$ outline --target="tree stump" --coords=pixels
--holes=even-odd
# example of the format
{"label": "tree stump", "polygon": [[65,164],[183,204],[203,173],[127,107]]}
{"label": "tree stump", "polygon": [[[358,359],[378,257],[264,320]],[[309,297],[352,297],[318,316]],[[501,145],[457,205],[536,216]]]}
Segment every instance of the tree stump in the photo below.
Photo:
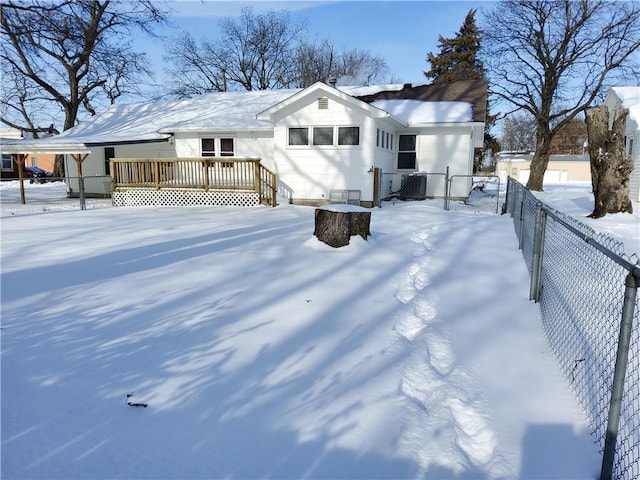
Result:
{"label": "tree stump", "polygon": [[371,212],[367,211],[363,207],[358,207],[342,205],[336,205],[315,209],[315,226],[314,235],[321,241],[333,247],[337,248],[348,245],[351,236],[359,235],[366,240],[370,233],[370,220]]}

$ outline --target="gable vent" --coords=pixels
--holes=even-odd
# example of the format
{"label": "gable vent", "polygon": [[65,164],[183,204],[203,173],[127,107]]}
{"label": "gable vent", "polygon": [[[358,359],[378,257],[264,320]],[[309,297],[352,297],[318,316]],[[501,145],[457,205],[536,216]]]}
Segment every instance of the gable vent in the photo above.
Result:
{"label": "gable vent", "polygon": [[322,98],[318,98],[318,109],[328,109],[328,98],[326,97],[320,97]]}

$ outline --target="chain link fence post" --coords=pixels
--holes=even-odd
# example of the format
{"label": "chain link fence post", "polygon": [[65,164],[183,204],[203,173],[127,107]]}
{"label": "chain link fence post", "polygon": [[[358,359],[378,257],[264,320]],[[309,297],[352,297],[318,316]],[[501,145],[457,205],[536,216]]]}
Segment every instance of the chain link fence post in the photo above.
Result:
{"label": "chain link fence post", "polygon": [[525,221],[525,200],[523,195],[520,200],[519,224],[519,249],[522,250],[524,249],[524,233],[525,227],[524,229]]}
{"label": "chain link fence post", "polygon": [[628,362],[629,350],[633,324],[633,320],[637,294],[637,290],[640,285],[640,269],[635,268],[627,275],[625,283],[625,291],[621,324],[617,349],[616,360],[608,418],[600,480],[612,480],[614,463],[624,389],[624,385]]}
{"label": "chain link fence post", "polygon": [[449,203],[450,187],[449,166],[447,166],[446,169],[445,177],[445,181],[444,204],[444,210],[449,210]]}
{"label": "chain link fence post", "polygon": [[543,206],[541,202],[536,202],[536,210],[534,232],[532,267],[530,289],[530,295],[529,299],[538,302],[540,295],[540,291],[542,271],[544,247],[544,241],[546,225],[546,214],[543,209]]}

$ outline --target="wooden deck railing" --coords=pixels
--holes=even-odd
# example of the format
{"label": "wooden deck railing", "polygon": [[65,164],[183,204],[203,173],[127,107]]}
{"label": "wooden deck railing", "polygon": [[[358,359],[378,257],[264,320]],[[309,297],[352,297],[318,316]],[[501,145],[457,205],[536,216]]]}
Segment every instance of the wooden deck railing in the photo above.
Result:
{"label": "wooden deck railing", "polygon": [[114,191],[130,188],[144,187],[158,189],[180,189],[227,190],[250,191],[259,193],[260,203],[275,207],[277,187],[276,174],[261,164],[259,159],[228,157],[205,157],[201,158],[116,158],[109,160]]}

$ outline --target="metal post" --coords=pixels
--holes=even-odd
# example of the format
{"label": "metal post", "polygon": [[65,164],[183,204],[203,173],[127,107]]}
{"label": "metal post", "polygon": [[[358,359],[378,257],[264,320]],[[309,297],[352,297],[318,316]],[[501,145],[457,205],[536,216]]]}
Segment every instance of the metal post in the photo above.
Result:
{"label": "metal post", "polygon": [[640,285],[640,270],[636,268],[627,274],[625,285],[625,292],[621,324],[618,342],[616,361],[611,396],[607,427],[600,480],[612,480],[613,470],[619,426],[622,402],[624,391],[624,383],[628,361],[629,348],[632,331],[632,326],[637,294],[637,290]]}
{"label": "metal post", "polygon": [[540,295],[540,288],[542,272],[544,246],[544,242],[546,226],[546,215],[543,210],[541,202],[536,202],[536,210],[535,225],[532,261],[532,269],[531,273],[530,294],[529,299],[538,302]]}
{"label": "metal post", "polygon": [[449,195],[450,191],[449,184],[449,166],[446,167],[445,180],[445,189],[444,208],[445,210],[449,210]]}
{"label": "metal post", "polygon": [[79,179],[79,192],[80,206],[81,210],[86,210],[85,194],[84,187],[84,177],[80,176]]}
{"label": "metal post", "polygon": [[524,246],[524,196],[523,194],[520,203],[519,231],[518,234],[519,236],[519,249],[522,250]]}

